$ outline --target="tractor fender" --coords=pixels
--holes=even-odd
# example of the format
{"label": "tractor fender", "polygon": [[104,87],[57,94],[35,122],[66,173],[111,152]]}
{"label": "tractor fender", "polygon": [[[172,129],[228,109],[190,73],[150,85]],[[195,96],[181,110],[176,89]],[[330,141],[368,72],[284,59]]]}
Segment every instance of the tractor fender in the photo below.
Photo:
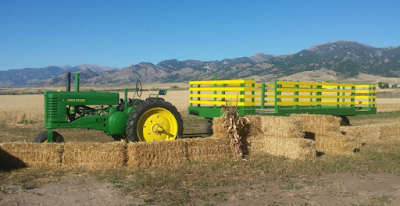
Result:
{"label": "tractor fender", "polygon": [[128,114],[124,112],[120,111],[116,111],[118,112],[111,113],[108,118],[108,131],[106,132],[108,135],[115,134],[125,134],[126,127],[126,123],[128,118]]}

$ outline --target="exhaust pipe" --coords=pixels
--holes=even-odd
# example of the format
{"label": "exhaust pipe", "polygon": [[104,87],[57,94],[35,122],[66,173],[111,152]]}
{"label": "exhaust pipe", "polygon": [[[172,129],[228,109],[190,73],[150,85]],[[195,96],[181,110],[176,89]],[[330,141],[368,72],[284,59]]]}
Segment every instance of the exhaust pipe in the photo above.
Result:
{"label": "exhaust pipe", "polygon": [[71,73],[69,72],[67,72],[66,77],[66,91],[70,92],[68,91],[70,91],[71,84],[70,86],[71,82]]}

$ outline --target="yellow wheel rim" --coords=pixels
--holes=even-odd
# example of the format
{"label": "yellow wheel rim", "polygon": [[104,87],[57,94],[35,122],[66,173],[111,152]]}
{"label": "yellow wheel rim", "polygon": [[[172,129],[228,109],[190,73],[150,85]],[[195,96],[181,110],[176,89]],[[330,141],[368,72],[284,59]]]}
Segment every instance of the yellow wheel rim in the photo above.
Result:
{"label": "yellow wheel rim", "polygon": [[178,131],[178,124],[176,119],[174,115],[168,110],[164,108],[159,107],[155,107],[146,111],[139,119],[137,127],[137,134],[140,141],[153,142],[151,141],[173,140],[176,138]]}

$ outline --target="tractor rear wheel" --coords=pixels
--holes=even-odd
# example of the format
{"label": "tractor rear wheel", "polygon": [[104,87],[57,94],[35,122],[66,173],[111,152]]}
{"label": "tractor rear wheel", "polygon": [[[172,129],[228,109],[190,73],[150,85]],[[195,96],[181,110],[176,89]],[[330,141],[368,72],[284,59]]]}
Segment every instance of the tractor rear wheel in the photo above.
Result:
{"label": "tractor rear wheel", "polygon": [[168,102],[162,100],[152,99],[153,100],[146,101],[138,105],[135,109],[129,116],[127,123],[126,132],[128,140],[133,142],[140,141],[150,142],[155,141],[169,140],[173,140],[182,135],[183,130],[183,126],[182,119],[180,114],[177,110],[175,106]]}
{"label": "tractor rear wheel", "polygon": [[[34,142],[39,143],[47,143],[47,131],[43,131],[45,132],[41,132],[34,140]],[[53,131],[53,142],[57,143],[61,143],[64,142],[64,138],[57,132]]]}

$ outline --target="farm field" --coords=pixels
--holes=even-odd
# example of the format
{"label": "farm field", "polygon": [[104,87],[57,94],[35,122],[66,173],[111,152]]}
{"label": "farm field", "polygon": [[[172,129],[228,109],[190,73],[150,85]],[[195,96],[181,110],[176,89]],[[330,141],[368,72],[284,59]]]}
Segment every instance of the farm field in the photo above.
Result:
{"label": "farm field", "polygon": [[[129,169],[90,171],[79,169],[55,170],[37,169],[23,169],[12,171],[0,171],[0,205],[166,205],[400,205],[400,194],[397,187],[400,183],[400,150],[400,136],[398,140],[366,142],[359,152],[350,156],[325,155],[309,161],[292,160],[266,155],[248,155],[245,161],[233,159],[223,159],[206,163],[197,162],[171,167],[158,167],[128,170]],[[37,134],[43,130],[43,95],[33,94],[29,95],[0,95],[0,142],[26,141],[31,142]],[[356,126],[381,125],[400,121],[400,98],[377,98],[378,114],[350,117],[351,123]],[[189,91],[184,90],[168,91],[165,99],[177,107],[184,119],[184,133],[203,132],[205,120],[187,114],[188,98]],[[113,142],[112,138],[99,131],[71,129],[59,131],[68,142]],[[157,92],[145,91],[142,98]]]}

